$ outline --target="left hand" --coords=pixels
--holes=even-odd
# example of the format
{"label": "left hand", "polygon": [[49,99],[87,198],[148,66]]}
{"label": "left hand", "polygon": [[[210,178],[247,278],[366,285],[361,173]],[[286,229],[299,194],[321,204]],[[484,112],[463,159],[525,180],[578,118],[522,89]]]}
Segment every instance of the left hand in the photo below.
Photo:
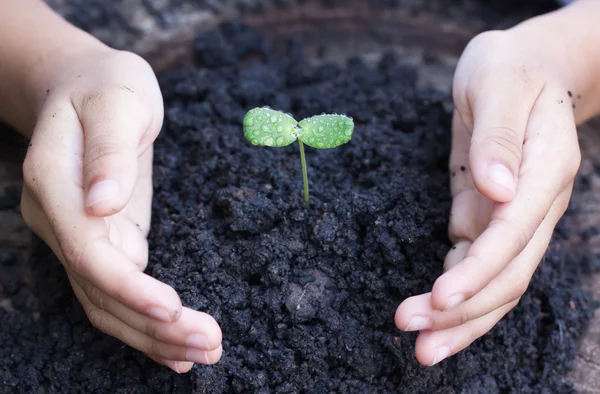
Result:
{"label": "left hand", "polygon": [[580,159],[572,102],[563,78],[564,65],[548,56],[554,44],[549,37],[537,39],[514,31],[484,33],[471,41],[460,60],[455,76],[453,93],[456,110],[453,120],[453,136],[450,166],[453,202],[449,228],[450,238],[454,245],[445,259],[445,273],[437,279],[431,292],[406,299],[397,309],[395,320],[397,327],[406,331],[421,331],[416,343],[416,357],[422,365],[433,365],[465,348],[488,331],[519,302],[547,248],[555,226],[567,208]]}

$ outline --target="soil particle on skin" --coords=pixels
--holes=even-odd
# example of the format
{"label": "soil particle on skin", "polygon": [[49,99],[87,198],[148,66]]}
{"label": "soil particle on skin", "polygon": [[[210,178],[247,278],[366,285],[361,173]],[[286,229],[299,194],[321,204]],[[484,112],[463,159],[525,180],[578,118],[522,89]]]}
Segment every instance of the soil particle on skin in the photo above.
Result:
{"label": "soil particle on skin", "polygon": [[[213,367],[197,366],[188,374],[178,375],[92,328],[74,297],[61,266],[46,248],[39,248],[31,260],[17,262],[32,269],[33,277],[28,283],[2,282],[13,295],[14,313],[0,306],[0,373],[4,392],[225,393],[434,393],[573,392],[563,379],[576,353],[576,341],[592,314],[592,304],[580,289],[579,259],[563,247],[566,236],[556,235],[521,302],[493,330],[464,351],[434,367],[420,367],[414,356],[416,334],[399,332],[393,321],[395,309],[404,298],[429,291],[443,268],[443,256],[451,247],[447,235],[450,200],[447,162],[450,144],[451,97],[415,87],[417,71],[398,64],[390,55],[375,69],[354,58],[345,67],[308,65],[299,52],[284,60],[273,55],[264,42],[246,39],[255,33],[240,25],[205,34],[195,42],[198,49],[211,48],[213,58],[201,67],[170,72],[159,77],[165,99],[165,124],[155,146],[153,221],[148,272],[178,290],[184,305],[212,314],[223,328],[223,359]],[[298,145],[281,148],[254,147],[244,138],[241,124],[247,109],[266,105],[304,117],[328,111],[354,116],[356,127],[352,142],[332,150],[306,149],[311,190],[311,209],[304,208]],[[246,63],[243,44],[258,45],[267,55]],[[15,265],[11,256],[3,256],[2,276]]]}

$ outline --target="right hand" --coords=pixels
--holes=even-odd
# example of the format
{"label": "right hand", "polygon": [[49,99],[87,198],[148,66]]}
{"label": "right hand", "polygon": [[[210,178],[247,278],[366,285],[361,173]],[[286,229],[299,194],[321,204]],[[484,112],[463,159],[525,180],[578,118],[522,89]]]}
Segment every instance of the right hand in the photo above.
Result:
{"label": "right hand", "polygon": [[221,331],[216,321],[209,315],[183,307],[175,290],[144,273],[148,260],[148,246],[146,238],[150,225],[152,190],[152,145],[161,128],[163,116],[163,104],[158,84],[150,66],[137,55],[95,46],[75,53],[47,58],[36,76],[32,78],[35,87],[43,92],[29,150],[24,165],[24,186],[21,208],[25,221],[50,247],[64,266],[74,291],[92,324],[102,331],[145,353],[153,359],[180,373],[189,371],[195,363],[215,364],[221,357]]}

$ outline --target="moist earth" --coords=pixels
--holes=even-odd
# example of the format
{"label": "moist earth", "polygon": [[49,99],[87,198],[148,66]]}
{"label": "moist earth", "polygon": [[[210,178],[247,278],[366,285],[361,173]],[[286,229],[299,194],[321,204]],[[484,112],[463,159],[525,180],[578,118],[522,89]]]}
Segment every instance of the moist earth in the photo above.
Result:
{"label": "moist earth", "polygon": [[[443,258],[450,246],[446,232],[451,205],[447,164],[450,144],[451,97],[433,90],[415,87],[419,72],[389,54],[373,67],[354,57],[343,67],[331,64],[312,66],[303,58],[300,43],[291,41],[286,57],[277,57],[257,32],[235,22],[197,36],[197,67],[172,71],[159,77],[165,100],[165,124],[155,146],[153,219],[148,273],[176,288],[185,306],[212,314],[223,328],[223,359],[214,366],[197,366],[188,374],[178,375],[92,328],[74,297],[59,263],[42,243],[27,262],[7,250],[0,253],[2,289],[11,296],[11,307],[0,306],[0,392],[32,393],[97,392],[128,393],[500,393],[568,393],[574,391],[564,377],[576,354],[576,342],[592,315],[593,304],[581,290],[580,274],[587,256],[570,251],[566,245],[575,231],[562,222],[529,288],[517,307],[487,334],[463,352],[433,367],[420,366],[414,356],[415,334],[402,333],[392,323],[396,307],[404,298],[429,291],[442,270]],[[247,109],[265,105],[294,114],[298,118],[332,111],[354,117],[356,128],[352,142],[329,151],[306,148],[312,202],[309,210],[304,207],[298,145],[281,148],[253,147],[243,136],[241,124]],[[31,273],[27,282],[18,275],[24,269]]]}

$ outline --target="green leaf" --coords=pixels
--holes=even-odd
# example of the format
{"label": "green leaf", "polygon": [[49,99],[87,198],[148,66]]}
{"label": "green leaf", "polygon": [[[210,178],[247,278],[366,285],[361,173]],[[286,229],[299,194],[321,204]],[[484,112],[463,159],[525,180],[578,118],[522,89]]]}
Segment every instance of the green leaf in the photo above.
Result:
{"label": "green leaf", "polygon": [[352,118],[342,115],[319,115],[305,119],[300,122],[301,130],[300,134],[298,138],[305,144],[314,148],[325,149],[334,148],[346,143],[351,140],[354,129],[354,123]]}
{"label": "green leaf", "polygon": [[246,137],[253,145],[264,146],[272,146],[279,147],[286,146],[294,142],[297,138],[297,131],[295,128],[298,122],[291,116],[275,110],[266,108],[256,108],[249,111],[246,115],[243,123],[244,133]]}

